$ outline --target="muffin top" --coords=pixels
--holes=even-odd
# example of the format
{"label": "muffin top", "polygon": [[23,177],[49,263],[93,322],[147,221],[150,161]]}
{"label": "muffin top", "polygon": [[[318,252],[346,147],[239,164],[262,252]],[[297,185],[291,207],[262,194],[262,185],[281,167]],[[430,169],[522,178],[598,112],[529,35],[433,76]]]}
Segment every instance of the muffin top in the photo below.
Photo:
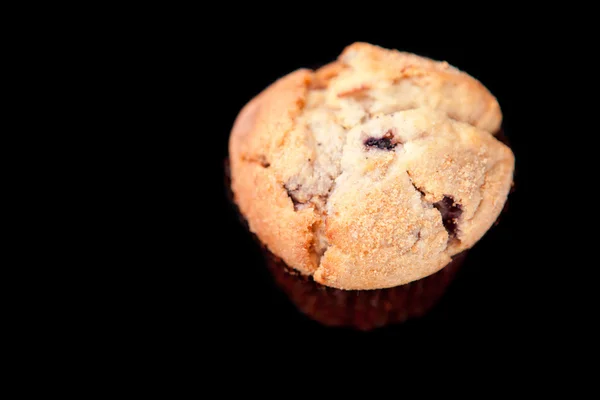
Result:
{"label": "muffin top", "polygon": [[493,137],[500,127],[502,116],[497,101],[481,83],[448,64],[363,43],[355,43],[345,49],[336,61],[316,71],[300,69],[278,80],[249,102],[241,111],[234,124],[230,138],[231,183],[235,201],[251,229],[268,248],[292,267],[325,285],[342,289],[376,289],[396,286],[426,277],[444,267],[454,255],[474,245],[493,224],[503,207],[512,182],[514,158],[510,149]]}

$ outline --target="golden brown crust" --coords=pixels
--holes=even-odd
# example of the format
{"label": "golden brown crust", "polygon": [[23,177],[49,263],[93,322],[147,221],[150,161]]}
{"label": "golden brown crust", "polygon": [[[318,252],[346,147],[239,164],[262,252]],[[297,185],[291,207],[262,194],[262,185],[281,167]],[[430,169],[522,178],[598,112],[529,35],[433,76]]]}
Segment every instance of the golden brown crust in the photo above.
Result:
{"label": "golden brown crust", "polygon": [[[425,108],[399,112],[373,119],[348,131],[342,159],[342,172],[327,202],[327,232],[328,247],[314,276],[317,282],[330,286],[347,289],[385,288],[407,283],[432,274],[447,264],[453,255],[471,247],[491,226],[501,211],[512,181],[513,155],[509,149],[486,132],[466,124],[448,119],[442,113]],[[435,206],[449,197],[462,209],[455,235],[449,233],[444,224],[442,214]],[[365,148],[365,139],[372,137],[385,137],[385,133],[391,131],[398,143],[392,151]]]}
{"label": "golden brown crust", "polygon": [[[448,65],[410,54],[386,50],[361,42],[345,48],[338,60],[317,71],[299,70],[282,78],[266,89],[242,109],[233,127],[230,142],[231,175],[234,198],[251,229],[268,248],[292,267],[326,285],[343,289],[373,289],[395,286],[428,276],[448,264],[451,256],[473,245],[490,227],[502,209],[511,183],[514,160],[511,151],[486,132],[496,132],[502,119],[496,99],[476,80]],[[446,198],[453,198],[461,209],[457,233],[449,233],[437,205]],[[386,150],[365,147],[366,139],[401,140]]]}
{"label": "golden brown crust", "polygon": [[313,237],[313,225],[320,219],[310,208],[296,213],[292,202],[271,163],[272,158],[277,156],[294,124],[294,119],[302,107],[309,75],[307,71],[300,70],[281,79],[254,99],[244,107],[236,119],[231,134],[230,145],[231,183],[236,203],[247,220],[250,228],[273,253],[278,255],[291,266],[306,274],[311,274],[317,267],[317,259],[312,251]]}
{"label": "golden brown crust", "polygon": [[439,62],[412,54],[393,50],[387,50],[365,43],[356,43],[347,47],[339,57],[339,61],[348,66],[347,71],[348,79],[338,79],[336,91],[343,92],[364,86],[373,88],[374,97],[389,95],[396,97],[395,111],[423,106],[427,106],[444,112],[453,119],[466,122],[495,134],[500,128],[502,116],[497,100],[479,81],[444,62]]}

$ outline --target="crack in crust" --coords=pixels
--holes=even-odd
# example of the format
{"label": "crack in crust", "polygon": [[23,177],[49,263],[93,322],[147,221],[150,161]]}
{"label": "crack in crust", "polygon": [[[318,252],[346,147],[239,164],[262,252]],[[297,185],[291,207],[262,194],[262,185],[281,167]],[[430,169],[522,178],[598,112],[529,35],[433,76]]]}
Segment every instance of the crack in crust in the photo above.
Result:
{"label": "crack in crust", "polygon": [[426,201],[424,198],[426,195],[425,191],[419,187],[415,185],[415,184],[411,176],[410,171],[407,171],[407,174],[410,182],[413,187],[416,191],[420,193],[421,197],[421,200],[425,203],[430,205],[430,207],[432,203]]}
{"label": "crack in crust", "polygon": [[299,207],[306,204],[306,203],[299,200],[295,194],[295,193],[297,189],[290,189],[287,184],[283,185],[288,195],[292,201],[294,208],[295,211],[297,211],[301,208]]}
{"label": "crack in crust", "polygon": [[256,156],[242,156],[242,160],[247,162],[252,163],[258,164],[264,168],[269,168],[270,164],[267,160],[265,155],[261,154],[260,154]]}

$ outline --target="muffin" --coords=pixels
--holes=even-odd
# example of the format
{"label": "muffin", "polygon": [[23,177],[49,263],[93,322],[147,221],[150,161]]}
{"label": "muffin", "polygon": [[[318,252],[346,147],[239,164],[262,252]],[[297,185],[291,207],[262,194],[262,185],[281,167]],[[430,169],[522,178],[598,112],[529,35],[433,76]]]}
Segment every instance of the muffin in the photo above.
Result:
{"label": "muffin", "polygon": [[[240,112],[232,129],[229,142],[229,159],[233,199],[250,230],[264,247],[279,272],[291,270],[299,275],[287,277],[323,288],[319,292],[344,304],[340,298],[352,297],[352,306],[344,305],[346,313],[355,314],[362,303],[371,304],[380,324],[407,318],[411,308],[422,310],[421,303],[432,298],[431,291],[410,289],[433,287],[439,292],[439,280],[449,281],[442,270],[460,263],[451,261],[476,244],[497,219],[506,201],[512,183],[514,159],[511,149],[493,136],[500,131],[502,116],[498,101],[480,82],[446,63],[363,43],[355,43],[345,49],[336,61],[315,71],[300,69],[276,81],[253,99]],[[382,307],[373,306],[374,300],[402,292],[413,293],[401,302],[382,302]],[[403,318],[388,318],[399,310]]]}

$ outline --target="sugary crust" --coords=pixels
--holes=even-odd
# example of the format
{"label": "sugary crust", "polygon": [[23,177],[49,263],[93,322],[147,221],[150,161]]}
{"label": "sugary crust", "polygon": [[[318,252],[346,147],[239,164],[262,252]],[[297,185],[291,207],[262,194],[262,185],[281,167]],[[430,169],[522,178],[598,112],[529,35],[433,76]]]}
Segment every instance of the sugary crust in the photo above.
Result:
{"label": "sugary crust", "polygon": [[[417,109],[399,112],[373,119],[349,131],[342,160],[342,172],[330,197],[327,206],[326,232],[329,245],[314,276],[317,282],[330,286],[348,289],[386,288],[414,281],[437,271],[450,262],[452,256],[472,246],[489,229],[500,213],[511,185],[514,160],[511,150],[485,132],[464,123],[451,120],[435,110]],[[452,198],[462,209],[455,238],[449,234],[443,224],[441,212],[434,206],[446,197]],[[391,129],[400,142],[393,151],[377,150],[363,150],[366,137],[380,137]]]}
{"label": "sugary crust", "polygon": [[[375,289],[396,286],[425,277],[444,267],[453,255],[471,247],[491,226],[501,211],[511,185],[514,162],[512,152],[489,133],[498,130],[501,120],[500,109],[494,97],[476,80],[450,66],[410,54],[387,50],[361,42],[346,48],[337,61],[316,71],[298,70],[278,80],[245,106],[234,123],[230,139],[231,178],[234,198],[251,229],[269,249],[292,267],[326,285],[342,289]],[[457,233],[448,232],[436,205],[445,198],[452,198],[461,209]],[[393,132],[395,147],[389,151],[365,146],[367,138],[382,138],[386,132]]]}
{"label": "sugary crust", "polygon": [[495,134],[499,130],[502,120],[501,110],[495,97],[477,80],[445,62],[439,62],[409,53],[383,49],[366,43],[356,43],[344,49],[338,60],[350,67],[349,78],[338,82],[338,92],[348,91],[358,87],[370,87],[375,97],[390,95],[395,97],[394,111],[424,106],[443,111],[451,118],[468,123],[479,128]]}
{"label": "sugary crust", "polygon": [[268,160],[275,158],[285,144],[287,135],[294,125],[294,119],[301,109],[309,72],[301,70],[289,75],[273,84],[245,106],[237,117],[231,132],[230,151],[231,183],[236,202],[241,212],[247,220],[250,228],[271,251],[279,256],[287,263],[305,274],[312,274],[317,267],[317,258],[312,250],[312,245],[314,237],[313,226],[321,218],[311,209],[295,211],[292,201],[283,186],[281,178],[275,173]]}

